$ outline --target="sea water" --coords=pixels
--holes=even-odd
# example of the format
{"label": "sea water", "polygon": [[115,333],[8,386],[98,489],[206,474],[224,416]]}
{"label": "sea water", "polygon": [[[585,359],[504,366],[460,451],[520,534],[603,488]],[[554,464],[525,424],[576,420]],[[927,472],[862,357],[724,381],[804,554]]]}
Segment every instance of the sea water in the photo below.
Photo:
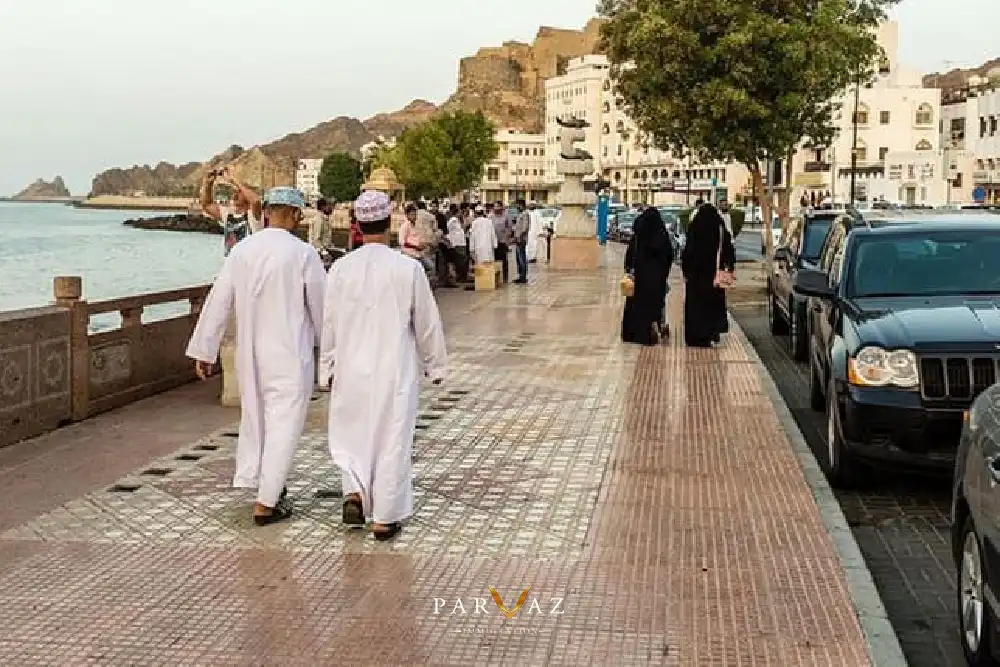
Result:
{"label": "sea water", "polygon": [[[168,214],[139,211],[115,211],[80,209],[61,204],[0,203],[0,311],[45,305],[52,302],[53,277],[58,276],[80,276],[83,280],[84,299],[93,301],[210,283],[223,261],[223,241],[221,235],[133,229],[122,224],[126,219]],[[186,311],[185,303],[148,309],[142,320],[147,321]],[[116,317],[99,318],[99,328],[104,328]]]}

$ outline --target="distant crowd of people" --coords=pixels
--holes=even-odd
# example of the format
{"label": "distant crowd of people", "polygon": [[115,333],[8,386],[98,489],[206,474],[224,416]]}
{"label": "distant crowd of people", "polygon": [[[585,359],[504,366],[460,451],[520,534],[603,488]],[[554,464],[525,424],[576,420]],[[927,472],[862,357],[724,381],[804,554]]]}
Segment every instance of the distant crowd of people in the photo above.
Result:
{"label": "distant crowd of people", "polygon": [[[684,308],[684,334],[686,346],[695,347],[710,347],[721,342],[721,338],[729,329],[725,290],[735,267],[732,225],[728,215],[719,211],[714,205],[697,200],[687,231],[685,244],[681,253],[681,267],[685,283]],[[668,281],[670,270],[675,260],[675,252],[660,212],[654,207],[646,207],[634,222],[633,233],[626,251],[624,267],[629,287],[622,318],[621,335],[624,342],[653,346],[666,340],[669,335],[666,301],[669,292]]]}

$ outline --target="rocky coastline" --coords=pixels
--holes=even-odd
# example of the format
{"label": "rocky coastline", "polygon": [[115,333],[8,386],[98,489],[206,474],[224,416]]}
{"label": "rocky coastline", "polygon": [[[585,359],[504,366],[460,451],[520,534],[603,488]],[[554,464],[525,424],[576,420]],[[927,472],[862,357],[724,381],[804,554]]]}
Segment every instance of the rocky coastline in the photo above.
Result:
{"label": "rocky coastline", "polygon": [[123,224],[137,229],[204,233],[220,235],[223,233],[219,223],[205,216],[184,213],[174,215],[132,219],[126,220]]}

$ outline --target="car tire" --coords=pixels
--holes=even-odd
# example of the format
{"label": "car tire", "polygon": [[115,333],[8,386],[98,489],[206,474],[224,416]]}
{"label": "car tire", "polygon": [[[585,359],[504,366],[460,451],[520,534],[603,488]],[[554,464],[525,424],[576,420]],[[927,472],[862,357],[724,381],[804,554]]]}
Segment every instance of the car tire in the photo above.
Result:
{"label": "car tire", "polygon": [[967,516],[961,530],[961,550],[958,563],[957,606],[960,639],[965,656],[970,667],[984,667],[996,665],[991,655],[991,642],[994,624],[985,595],[987,586],[982,547],[971,516]]}
{"label": "car tire", "polygon": [[831,385],[827,390],[827,399],[826,414],[827,418],[826,449],[824,457],[824,471],[831,485],[836,488],[844,489],[853,487],[857,478],[855,462],[844,445],[835,389]]}
{"label": "car tire", "polygon": [[794,302],[790,301],[788,310],[791,315],[789,326],[789,344],[792,357],[797,362],[805,362],[808,358],[808,335],[805,315],[794,307]]}
{"label": "car tire", "polygon": [[810,358],[809,365],[809,372],[810,380],[809,384],[810,404],[811,409],[817,412],[823,412],[826,408],[826,400],[819,377],[812,360]]}
{"label": "car tire", "polygon": [[780,336],[788,334],[788,327],[787,323],[781,316],[780,312],[777,307],[775,297],[772,293],[769,299],[768,315],[770,331],[772,335]]}

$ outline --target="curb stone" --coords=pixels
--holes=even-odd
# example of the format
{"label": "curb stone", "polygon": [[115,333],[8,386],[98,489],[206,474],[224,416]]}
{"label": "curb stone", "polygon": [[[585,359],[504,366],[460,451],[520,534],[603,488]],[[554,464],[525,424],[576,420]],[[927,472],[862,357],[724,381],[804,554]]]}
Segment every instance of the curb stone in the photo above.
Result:
{"label": "curb stone", "polygon": [[870,573],[841,509],[826,478],[765,365],[735,319],[730,316],[730,329],[757,367],[763,389],[771,401],[781,425],[789,440],[817,504],[822,521],[831,537],[845,573],[851,599],[865,638],[872,667],[908,667],[907,662]]}

